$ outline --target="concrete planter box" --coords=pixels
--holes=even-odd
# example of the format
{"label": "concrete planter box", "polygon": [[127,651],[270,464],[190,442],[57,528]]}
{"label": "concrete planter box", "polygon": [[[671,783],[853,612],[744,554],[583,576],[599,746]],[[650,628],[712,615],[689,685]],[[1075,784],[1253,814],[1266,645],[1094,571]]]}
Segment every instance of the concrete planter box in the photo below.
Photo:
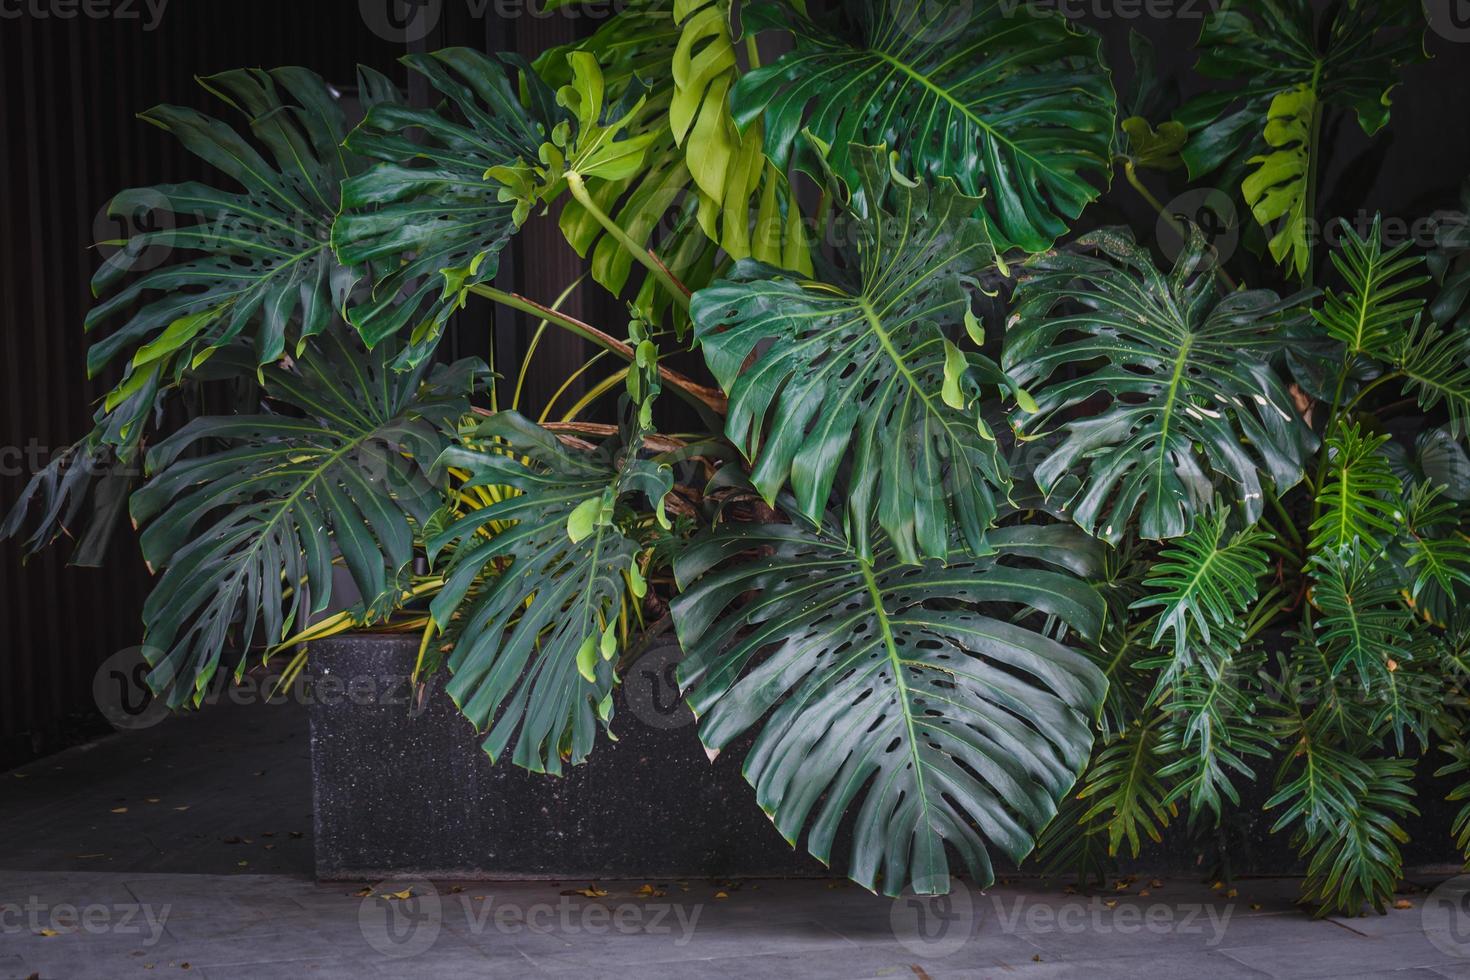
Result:
{"label": "concrete planter box", "polygon": [[802,850],[793,851],[764,816],[739,771],[739,752],[707,761],[691,716],[674,698],[668,669],[677,659],[677,648],[656,648],[634,665],[618,691],[613,730],[620,741],[601,740],[589,761],[559,778],[531,774],[506,762],[492,766],[476,734],[442,690],[443,675],[431,681],[423,704],[410,704],[407,680],[417,655],[417,636],[360,634],[319,641],[312,645],[311,753],[314,797],[316,874],[321,879],[360,879],[415,875],[449,878],[554,878],[785,876],[828,873]]}
{"label": "concrete planter box", "polygon": [[[443,675],[431,681],[422,703],[410,704],[408,679],[417,653],[417,636],[361,634],[320,641],[312,646],[311,751],[314,797],[316,874],[323,880],[403,877],[592,879],[618,878],[771,877],[841,874],[847,863],[841,839],[832,871],[786,844],[758,807],[739,770],[744,745],[707,762],[690,713],[674,697],[671,669],[679,654],[675,646],[656,647],[637,662],[616,694],[615,741],[601,740],[589,761],[559,777],[533,775],[508,763],[492,766],[476,734],[442,691]],[[1158,845],[1149,846],[1137,860],[1120,860],[1122,871],[1218,876],[1226,870],[1232,875],[1301,873],[1304,869],[1286,834],[1267,833],[1278,813],[1263,811],[1274,763],[1259,763],[1256,783],[1242,786],[1242,805],[1220,828],[1191,835],[1183,811]],[[1404,822],[1413,840],[1402,849],[1406,867],[1458,865],[1450,827],[1458,805],[1444,801],[1454,782],[1431,777],[1439,758],[1421,759],[1416,782],[1418,815]],[[1007,873],[1004,860],[996,854],[998,872]]]}

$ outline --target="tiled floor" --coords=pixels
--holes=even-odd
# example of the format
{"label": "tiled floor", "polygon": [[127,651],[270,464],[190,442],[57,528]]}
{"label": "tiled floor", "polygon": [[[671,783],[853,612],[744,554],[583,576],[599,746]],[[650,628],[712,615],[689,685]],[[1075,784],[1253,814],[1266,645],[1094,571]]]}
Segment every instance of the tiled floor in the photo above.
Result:
{"label": "tiled floor", "polygon": [[1458,977],[1470,978],[1470,914],[1458,888],[1404,895],[1407,907],[1362,919],[1313,921],[1293,905],[1297,882],[1287,879],[1244,879],[1232,892],[1185,880],[1136,880],[1093,897],[1028,880],[930,903],[882,900],[839,881],[689,881],[460,883],[413,881],[320,884],[311,879],[309,796],[304,719],[300,708],[220,707],[53,757],[0,780],[0,977],[97,978],[176,975],[253,978],[556,976],[783,977]]}

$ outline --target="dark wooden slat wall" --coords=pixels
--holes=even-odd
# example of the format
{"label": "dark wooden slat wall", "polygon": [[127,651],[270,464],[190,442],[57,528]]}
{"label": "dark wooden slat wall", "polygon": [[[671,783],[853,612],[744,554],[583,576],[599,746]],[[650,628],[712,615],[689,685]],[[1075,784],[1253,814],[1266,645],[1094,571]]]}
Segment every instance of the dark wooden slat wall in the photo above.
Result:
{"label": "dark wooden slat wall", "polygon": [[[227,117],[231,112],[198,87],[194,77],[240,66],[306,65],[336,83],[351,84],[357,63],[371,64],[403,83],[408,73],[395,60],[407,50],[461,44],[502,49],[520,42],[531,52],[593,26],[561,17],[500,19],[496,4],[445,0],[434,31],[413,43],[379,36],[366,24],[357,0],[171,0],[150,30],[147,7],[140,1],[114,7],[138,12],[138,18],[0,16],[0,331],[0,505],[7,509],[33,470],[26,447],[52,452],[82,434],[105,383],[85,381],[82,321],[90,302],[95,216],[113,194],[124,187],[212,177],[166,134],[136,119],[135,113],[161,102],[180,103]],[[23,566],[15,543],[0,544],[0,769],[56,749],[91,724],[91,678],[107,655],[140,642],[140,608],[149,581],[133,540],[120,534],[107,568],[81,569],[65,565],[65,549],[51,549]],[[550,227],[507,257],[503,284],[540,297],[577,262]],[[524,344],[525,324],[478,306],[455,341],[456,353],[488,353],[491,317],[500,316],[502,361]],[[549,379],[583,352],[564,343],[538,354],[539,375]],[[531,396],[545,398],[547,382],[537,378]]]}

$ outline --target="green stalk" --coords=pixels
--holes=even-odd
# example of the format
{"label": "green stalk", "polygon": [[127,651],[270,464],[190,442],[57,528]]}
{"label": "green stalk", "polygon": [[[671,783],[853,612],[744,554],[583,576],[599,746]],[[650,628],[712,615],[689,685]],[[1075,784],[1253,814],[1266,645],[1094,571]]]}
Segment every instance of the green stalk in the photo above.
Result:
{"label": "green stalk", "polygon": [[[1304,221],[1310,222],[1314,221],[1318,174],[1319,146],[1323,115],[1318,86],[1323,65],[1318,61],[1314,69],[1311,85],[1313,96],[1313,115],[1310,132],[1310,141],[1307,147],[1308,157],[1308,170],[1304,201]],[[1309,290],[1312,286],[1314,262],[1309,244],[1308,253],[1308,261],[1302,285]]]}
{"label": "green stalk", "polygon": [[[1133,161],[1126,157],[1117,157],[1123,161],[1125,177],[1135,190],[1160,216],[1183,243],[1188,240],[1187,232],[1159,200],[1148,189],[1139,178]],[[1237,284],[1217,261],[1214,267],[1217,276],[1228,291],[1233,292],[1238,288]]]}
{"label": "green stalk", "polygon": [[689,308],[690,291],[673,276],[671,272],[648,251],[631,238],[620,226],[598,207],[587,190],[581,176],[573,170],[566,173],[569,190],[576,201],[636,260],[641,263],[668,292],[681,309],[687,312]]}
{"label": "green stalk", "polygon": [[[630,363],[635,360],[635,352],[630,345],[584,322],[516,294],[507,292],[485,284],[470,286],[470,291],[474,294],[557,325]],[[676,393],[697,408],[723,415],[728,407],[724,394],[716,389],[703,385],[660,363],[658,368],[661,379],[673,387]]]}

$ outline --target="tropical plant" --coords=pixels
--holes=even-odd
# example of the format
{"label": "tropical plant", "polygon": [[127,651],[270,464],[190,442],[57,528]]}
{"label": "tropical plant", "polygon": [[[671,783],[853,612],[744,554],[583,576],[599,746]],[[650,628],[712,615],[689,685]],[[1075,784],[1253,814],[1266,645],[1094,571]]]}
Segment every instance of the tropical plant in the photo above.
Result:
{"label": "tropical plant", "polygon": [[[1045,865],[1097,875],[1167,834],[1214,830],[1243,808],[1266,808],[1304,856],[1306,897],[1324,912],[1382,908],[1400,875],[1418,757],[1433,744],[1463,776],[1470,575],[1470,383],[1463,247],[1442,219],[1430,252],[1346,224],[1329,262],[1319,245],[1324,114],[1351,109],[1369,136],[1388,124],[1388,93],[1422,54],[1420,14],[1407,0],[1345,0],[1320,18],[1305,1],[1230,0],[1199,36],[1199,72],[1232,85],[1182,106],[1169,102],[1141,39],[1121,112],[1095,35],[1038,6],[859,0],[824,13],[795,1],[638,0],[583,40],[525,59],[456,48],[403,59],[434,92],[434,105],[412,105],[385,74],[361,71],[353,120],[334,90],[305,69],[227,72],[203,83],[241,115],[240,128],[173,106],[146,113],[229,181],[124,191],[112,207],[167,209],[169,230],[136,235],[97,273],[89,369],[118,376],[91,432],[34,479],[2,527],[32,550],[71,535],[77,561],[94,562],[126,509],[159,584],[144,613],[154,688],[174,706],[197,703],[212,675],[290,650],[300,670],[312,640],[349,627],[419,630],[421,680],[436,670],[491,757],[552,775],[590,759],[614,720],[626,663],[655,632],[674,629],[685,653],[677,674],[709,754],[739,750],[757,801],[786,839],[884,893],[947,891],[955,866],[982,885],[1039,848]],[[519,230],[553,208],[594,281],[629,303],[626,335],[565,315],[561,297],[526,297],[498,286],[498,257]],[[1225,254],[1160,204],[1147,182],[1208,177],[1239,193],[1264,232],[1245,237],[1269,262]],[[501,374],[444,353],[473,296],[531,319],[530,354]],[[1160,247],[1129,227],[1074,228],[1117,164],[1180,240]],[[539,338],[560,328],[596,348],[545,407],[521,399]]]}

